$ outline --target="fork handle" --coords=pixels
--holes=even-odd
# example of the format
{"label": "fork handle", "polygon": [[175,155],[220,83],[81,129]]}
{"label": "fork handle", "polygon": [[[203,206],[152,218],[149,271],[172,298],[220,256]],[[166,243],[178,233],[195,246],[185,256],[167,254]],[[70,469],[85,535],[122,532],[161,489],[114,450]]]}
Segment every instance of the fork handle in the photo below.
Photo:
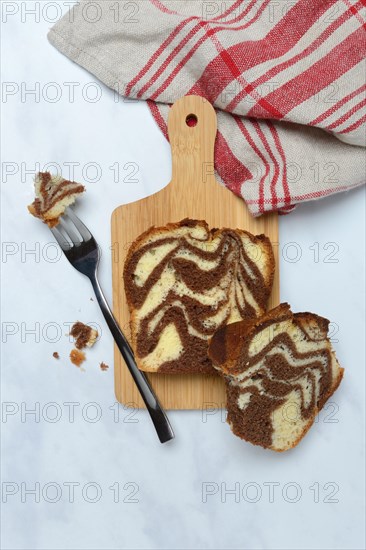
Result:
{"label": "fork handle", "polygon": [[97,276],[90,279],[99,305],[110,330],[115,341],[133,378],[136,385],[149,413],[161,443],[164,443],[174,438],[174,433],[165,412],[160,404],[158,399],[150,385],[149,381],[143,372],[139,370],[136,364],[133,351],[125,336],[121,330],[108,304],[100,286]]}

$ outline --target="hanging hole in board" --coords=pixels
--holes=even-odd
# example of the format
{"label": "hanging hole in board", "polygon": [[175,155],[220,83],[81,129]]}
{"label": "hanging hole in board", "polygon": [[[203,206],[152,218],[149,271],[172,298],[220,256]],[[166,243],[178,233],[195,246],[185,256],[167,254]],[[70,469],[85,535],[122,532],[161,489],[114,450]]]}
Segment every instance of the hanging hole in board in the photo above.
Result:
{"label": "hanging hole in board", "polygon": [[187,126],[192,127],[196,126],[198,121],[197,116],[194,114],[188,114],[186,118],[186,122]]}

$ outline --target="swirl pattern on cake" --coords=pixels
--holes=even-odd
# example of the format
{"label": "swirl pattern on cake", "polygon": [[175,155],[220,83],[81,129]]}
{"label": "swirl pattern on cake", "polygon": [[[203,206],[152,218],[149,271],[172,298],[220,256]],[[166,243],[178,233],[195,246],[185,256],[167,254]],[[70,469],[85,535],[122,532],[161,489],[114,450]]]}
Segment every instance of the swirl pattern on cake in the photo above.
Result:
{"label": "swirl pattern on cake", "polygon": [[273,280],[274,268],[274,257],[269,239],[263,235],[255,237],[246,231],[227,229],[209,229],[207,222],[186,219],[180,222],[159,228],[151,228],[133,243],[128,253],[124,269],[124,284],[131,315],[131,325],[132,341],[139,369],[147,371],[177,373],[215,373],[207,354],[207,340],[220,327],[229,322],[256,317],[265,311]]}
{"label": "swirl pattern on cake", "polygon": [[215,366],[226,377],[228,422],[236,435],[254,444],[278,451],[286,450],[295,446],[302,438],[314,422],[315,416],[339,385],[343,375],[343,370],[340,366],[327,336],[329,321],[312,313],[292,313],[288,304],[282,304],[257,320],[237,322],[222,328],[213,337],[209,346],[209,354]]}
{"label": "swirl pattern on cake", "polygon": [[52,175],[48,172],[41,172],[36,175],[34,184],[35,186],[35,200],[28,208],[29,212],[43,221],[50,227],[56,226],[59,222],[60,217],[64,212],[66,208],[75,202],[76,197],[85,191],[84,185],[75,182],[66,180],[60,176]]}

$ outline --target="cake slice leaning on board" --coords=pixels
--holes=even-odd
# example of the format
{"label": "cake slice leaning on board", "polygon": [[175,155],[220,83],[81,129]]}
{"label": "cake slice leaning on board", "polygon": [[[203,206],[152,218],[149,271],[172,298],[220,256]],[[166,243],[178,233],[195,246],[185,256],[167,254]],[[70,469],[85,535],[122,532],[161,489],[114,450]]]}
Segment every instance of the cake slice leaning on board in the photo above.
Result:
{"label": "cake slice leaning on board", "polygon": [[124,268],[124,284],[131,317],[132,342],[138,367],[144,371],[164,373],[203,373],[212,374],[216,372],[207,353],[207,341],[220,327],[238,320],[255,318],[265,312],[272,287],[274,272],[274,257],[270,240],[264,235],[254,236],[243,230],[209,228],[205,221],[186,219],[160,228],[152,227],[135,240],[128,252]]}
{"label": "cake slice leaning on board", "polygon": [[312,313],[292,313],[288,304],[284,303],[255,320],[236,322],[218,330],[211,340],[209,346],[209,355],[215,366],[225,378],[227,395],[228,422],[234,434],[254,444],[277,451],[287,450],[297,445],[314,422],[316,415],[339,385],[343,376],[343,370],[340,366],[327,336],[329,320]]}

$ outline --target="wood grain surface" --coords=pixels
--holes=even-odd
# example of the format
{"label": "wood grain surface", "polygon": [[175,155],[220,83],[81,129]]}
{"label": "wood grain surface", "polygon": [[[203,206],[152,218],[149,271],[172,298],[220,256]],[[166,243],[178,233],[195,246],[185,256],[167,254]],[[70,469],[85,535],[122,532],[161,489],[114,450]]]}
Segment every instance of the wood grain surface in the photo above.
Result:
{"label": "wood grain surface", "polygon": [[[276,273],[269,308],[279,304],[278,248],[278,221],[276,213],[254,218],[250,214],[243,200],[215,181],[213,164],[214,152],[214,144],[217,128],[215,111],[209,102],[198,96],[185,96],[176,102],[169,111],[168,128],[172,152],[172,178],[170,183],[161,191],[139,201],[118,207],[112,214],[112,240],[113,252],[112,265],[114,313],[126,336],[130,337],[129,326],[129,313],[124,291],[123,276],[124,261],[130,244],[143,232],[154,225],[159,226],[189,218],[206,220],[210,227],[228,227],[245,229],[254,234],[264,233],[271,239],[276,261]],[[161,402],[166,409],[202,409],[221,408],[225,406],[225,395],[223,383],[219,376],[187,375],[169,375],[152,373],[148,376]],[[145,407],[119,352],[115,346],[115,394],[119,402],[132,407]],[[187,117],[197,123],[193,126],[186,123]]]}

